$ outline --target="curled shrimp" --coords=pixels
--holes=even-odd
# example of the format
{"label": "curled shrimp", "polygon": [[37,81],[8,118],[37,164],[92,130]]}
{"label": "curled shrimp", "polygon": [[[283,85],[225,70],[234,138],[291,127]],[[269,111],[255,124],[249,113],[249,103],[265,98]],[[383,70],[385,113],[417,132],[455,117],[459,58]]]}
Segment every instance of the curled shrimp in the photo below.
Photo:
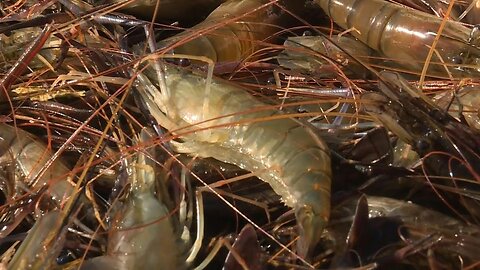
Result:
{"label": "curled shrimp", "polygon": [[[329,0],[315,0],[325,12],[341,27],[345,29],[354,29],[358,31],[352,31],[352,35],[383,55],[400,63],[414,72],[421,72],[442,21],[441,18],[419,11],[413,10],[382,0],[333,1]],[[437,44],[432,59],[436,64],[429,67],[427,74],[444,77],[459,76],[464,77],[479,74],[478,64],[480,56],[480,51],[475,40],[471,40],[471,29],[457,22],[447,20]]]}
{"label": "curled shrimp", "polygon": [[176,151],[204,157],[211,157],[224,162],[234,164],[253,173],[261,179],[269,183],[276,193],[281,196],[286,205],[294,208],[300,234],[298,245],[299,255],[306,256],[315,247],[329,218],[330,208],[331,167],[328,147],[309,126],[274,109],[261,102],[237,86],[215,79],[210,83],[201,75],[185,71],[173,66],[164,66],[165,85],[159,89],[145,74],[139,73],[137,79],[137,90],[153,116],[165,128],[181,137],[184,143],[172,142]]}

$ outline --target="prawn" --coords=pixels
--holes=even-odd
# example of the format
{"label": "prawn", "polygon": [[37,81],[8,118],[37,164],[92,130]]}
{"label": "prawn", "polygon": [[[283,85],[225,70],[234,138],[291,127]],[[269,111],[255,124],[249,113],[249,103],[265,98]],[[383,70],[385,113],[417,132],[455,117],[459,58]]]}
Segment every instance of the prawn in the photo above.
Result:
{"label": "prawn", "polygon": [[[441,259],[452,260],[455,266],[468,265],[472,262],[478,261],[478,255],[477,248],[480,243],[477,239],[480,229],[477,225],[468,224],[449,216],[413,202],[394,199],[385,197],[369,196],[362,195],[359,199],[355,196],[346,200],[332,209],[331,223],[328,230],[335,242],[334,248],[336,254],[330,266],[340,265],[346,267],[345,263],[350,261],[352,257],[344,256],[353,250],[364,265],[374,261],[380,269],[385,265],[388,257],[397,258],[393,263],[409,262],[419,266],[425,263],[426,258],[408,258],[410,252],[422,252],[423,240],[427,246],[437,242],[432,247],[436,252],[447,255]],[[432,243],[428,238],[435,234],[442,237]],[[418,246],[409,252],[408,245]],[[381,239],[372,242],[372,239],[381,235]],[[396,252],[399,247],[407,252]],[[460,262],[456,256],[462,257]],[[387,265],[392,266],[392,262]]]}
{"label": "prawn", "polygon": [[[382,72],[380,78],[380,90],[388,97],[372,92],[363,94],[361,99],[373,101],[364,103],[367,112],[382,123],[403,141],[411,145],[413,150],[422,158],[422,168],[424,172],[450,178],[458,186],[467,190],[479,190],[476,182],[480,177],[479,155],[480,143],[479,135],[477,131],[458,121],[435,104],[418,89],[412,86],[398,74]],[[474,215],[479,216],[475,208],[467,205],[476,199],[464,198],[463,203],[468,211]],[[467,182],[458,182],[458,179],[472,179],[471,184]]]}
{"label": "prawn", "polygon": [[212,157],[223,162],[230,163],[252,172],[262,180],[268,182],[275,192],[281,196],[284,203],[295,210],[300,237],[297,244],[300,256],[308,256],[319,241],[323,230],[328,221],[330,211],[331,167],[328,147],[310,126],[288,116],[275,109],[268,110],[268,105],[258,100],[239,87],[218,79],[206,78],[198,74],[186,71],[174,66],[163,66],[164,80],[159,89],[150,79],[158,78],[153,74],[149,79],[148,70],[137,75],[136,88],[142,100],[158,123],[181,138],[183,142],[171,142],[176,152],[205,157]]}
{"label": "prawn", "polygon": [[[73,193],[74,189],[73,182],[64,180],[70,176],[70,171],[62,161],[55,159],[48,167],[44,165],[51,159],[52,154],[45,144],[27,132],[0,122],[0,152],[1,156],[0,161],[14,164],[16,176],[13,185],[14,189],[14,193],[20,192],[25,185],[31,190],[38,190],[44,186],[48,186],[48,191],[50,198],[58,205],[62,205]],[[1,231],[1,235],[7,235],[14,229],[16,224],[13,226],[5,226]],[[16,179],[24,179],[21,183]],[[19,194],[13,194],[14,199]]]}
{"label": "prawn", "polygon": [[[153,154],[152,150],[138,151],[135,155],[134,161],[130,165],[127,171],[131,185],[128,196],[121,206],[114,210],[113,221],[108,240],[107,255],[95,258],[85,262],[81,269],[98,269],[103,265],[115,269],[186,269],[185,259],[182,255],[182,247],[184,243],[175,227],[170,215],[170,210],[166,207],[165,202],[169,198],[157,198],[154,192],[155,186],[164,187],[156,184],[156,180],[154,167],[155,165],[151,159]],[[144,128],[140,134],[141,143],[145,143],[149,136]],[[165,190],[156,193],[162,195],[169,194]]]}
{"label": "prawn", "polygon": [[[358,31],[352,31],[352,35],[360,40],[371,48],[385,56],[398,62],[413,71],[418,72],[422,71],[424,61],[427,57],[442,22],[441,18],[419,11],[406,8],[383,0],[361,0],[347,1],[315,0],[337,25],[345,29],[354,29]],[[466,77],[475,75],[479,73],[478,65],[480,58],[480,50],[476,41],[471,39],[471,29],[457,22],[447,20],[436,46],[433,61],[439,64],[430,66],[427,74],[431,76],[449,77],[453,76]]]}
{"label": "prawn", "polygon": [[55,259],[59,254],[65,241],[66,226],[63,226],[62,213],[58,209],[47,213],[38,219],[33,227],[29,232],[26,238],[22,243],[12,259],[9,263],[7,269],[49,269],[56,265]]}
{"label": "prawn", "polygon": [[[165,40],[160,43],[160,48],[164,44],[174,44],[182,42],[182,44],[177,46],[173,49],[174,53],[193,55],[204,56],[216,62],[239,61],[253,54],[259,47],[259,43],[267,39],[279,29],[275,25],[281,20],[281,15],[274,12],[272,4],[265,0],[231,0],[224,3],[217,8],[203,21],[190,29],[171,38]],[[191,40],[192,33],[206,33]],[[236,21],[225,25],[221,25],[224,21],[230,19]],[[185,42],[187,39],[192,41]]]}

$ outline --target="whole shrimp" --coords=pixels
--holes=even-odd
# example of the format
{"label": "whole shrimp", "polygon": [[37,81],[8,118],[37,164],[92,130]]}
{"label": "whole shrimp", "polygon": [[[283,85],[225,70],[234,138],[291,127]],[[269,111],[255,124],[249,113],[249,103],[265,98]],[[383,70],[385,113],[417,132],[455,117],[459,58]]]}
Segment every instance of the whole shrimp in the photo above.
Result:
{"label": "whole shrimp", "polygon": [[[185,247],[178,230],[175,229],[173,220],[170,216],[170,211],[165,204],[166,197],[158,199],[155,193],[155,186],[163,187],[156,182],[155,165],[151,159],[153,154],[152,148],[145,153],[140,151],[136,153],[133,161],[127,170],[131,186],[126,199],[113,213],[113,223],[109,234],[107,251],[107,255],[95,258],[83,264],[82,269],[100,269],[104,267],[111,269],[182,269],[186,267],[183,249]],[[140,140],[143,144],[150,138],[145,129],[140,134]],[[156,194],[169,194],[165,191],[161,191]]]}
{"label": "whole shrimp", "polygon": [[[202,157],[211,157],[227,163],[231,163],[254,173],[261,179],[269,183],[276,193],[281,196],[286,205],[294,208],[301,239],[297,243],[300,256],[308,256],[320,239],[322,232],[328,221],[330,210],[331,166],[328,147],[309,126],[280,112],[255,98],[237,86],[218,79],[206,79],[201,75],[186,71],[174,66],[164,66],[164,84],[158,89],[148,76],[142,73],[138,74],[136,86],[141,98],[157,121],[167,129],[181,138],[184,142],[172,142],[176,151]],[[153,73],[151,78],[157,78]]]}
{"label": "whole shrimp", "polygon": [[[396,61],[413,71],[420,73],[441,24],[442,19],[433,15],[410,9],[382,0],[357,0],[347,1],[315,0],[330,17],[341,27],[345,29],[357,29],[351,34],[373,49],[387,57]],[[477,42],[471,39],[471,29],[457,22],[447,21],[436,46],[432,60],[437,64],[431,65],[427,74],[444,77],[451,76],[460,76],[464,77],[478,74],[479,70],[478,65],[480,58],[480,51]]]}

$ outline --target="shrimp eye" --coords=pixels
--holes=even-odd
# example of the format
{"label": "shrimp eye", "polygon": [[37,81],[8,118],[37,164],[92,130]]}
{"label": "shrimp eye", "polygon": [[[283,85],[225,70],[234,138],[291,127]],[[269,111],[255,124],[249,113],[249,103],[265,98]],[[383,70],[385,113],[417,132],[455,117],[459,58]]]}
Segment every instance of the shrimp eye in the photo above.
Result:
{"label": "shrimp eye", "polygon": [[309,30],[305,30],[302,35],[303,36],[313,36],[313,33]]}
{"label": "shrimp eye", "polygon": [[67,250],[68,251],[62,251],[58,258],[55,260],[57,260],[57,264],[62,265],[72,261],[74,261],[75,257],[73,253],[71,251]]}
{"label": "shrimp eye", "polygon": [[423,153],[427,151],[430,147],[430,142],[428,140],[424,139],[419,139],[416,143],[416,150],[417,148],[418,152]]}
{"label": "shrimp eye", "polygon": [[268,78],[266,83],[271,85],[276,84],[276,81],[274,77],[270,77]]}
{"label": "shrimp eye", "polygon": [[433,109],[430,114],[431,114],[432,117],[438,120],[443,122],[444,121],[448,118],[447,117],[446,113],[438,109]]}
{"label": "shrimp eye", "polygon": [[455,56],[454,55],[451,59],[451,62],[454,64],[462,64],[463,62],[463,57],[459,55]]}
{"label": "shrimp eye", "polygon": [[297,112],[300,113],[308,113],[308,109],[302,106],[300,106],[297,108]]}
{"label": "shrimp eye", "polygon": [[188,59],[184,58],[180,58],[178,61],[178,65],[182,67],[186,67],[191,65],[191,61]]}
{"label": "shrimp eye", "polygon": [[191,65],[191,61],[189,59],[183,58],[173,58],[171,59],[167,59],[166,62],[183,67],[186,67]]}

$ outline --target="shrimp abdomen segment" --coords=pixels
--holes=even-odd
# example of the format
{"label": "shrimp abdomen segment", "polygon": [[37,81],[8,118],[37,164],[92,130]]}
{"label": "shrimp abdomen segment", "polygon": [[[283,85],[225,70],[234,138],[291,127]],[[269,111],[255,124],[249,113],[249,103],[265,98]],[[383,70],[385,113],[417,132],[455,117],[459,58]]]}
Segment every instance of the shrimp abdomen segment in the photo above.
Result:
{"label": "shrimp abdomen segment", "polygon": [[[351,30],[351,34],[373,49],[411,69],[418,72],[423,68],[424,61],[428,54],[441,24],[442,19],[420,11],[410,9],[382,0],[315,0],[333,20],[344,29]],[[451,64],[465,64],[478,57],[479,49],[469,45],[470,29],[457,22],[447,21],[435,48],[436,52],[433,57],[433,62]],[[438,66],[432,70],[436,74],[445,74],[445,67]],[[453,67],[448,72],[456,72]],[[468,55],[468,59],[461,58]]]}

